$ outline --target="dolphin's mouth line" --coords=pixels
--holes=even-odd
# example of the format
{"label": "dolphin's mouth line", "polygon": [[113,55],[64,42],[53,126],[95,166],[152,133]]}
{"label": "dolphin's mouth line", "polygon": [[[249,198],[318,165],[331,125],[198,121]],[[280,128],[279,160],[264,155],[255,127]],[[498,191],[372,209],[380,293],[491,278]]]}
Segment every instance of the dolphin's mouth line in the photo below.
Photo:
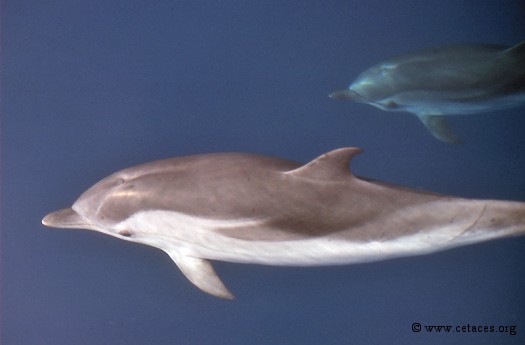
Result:
{"label": "dolphin's mouth line", "polygon": [[359,93],[353,90],[349,90],[355,95],[356,99],[357,100],[363,103],[367,103],[371,102],[370,100],[363,96]]}
{"label": "dolphin's mouth line", "polygon": [[330,99],[338,100],[349,99],[355,102],[362,103],[370,103],[370,101],[352,89],[350,88],[346,88],[348,89],[345,89],[334,91],[329,94]]}

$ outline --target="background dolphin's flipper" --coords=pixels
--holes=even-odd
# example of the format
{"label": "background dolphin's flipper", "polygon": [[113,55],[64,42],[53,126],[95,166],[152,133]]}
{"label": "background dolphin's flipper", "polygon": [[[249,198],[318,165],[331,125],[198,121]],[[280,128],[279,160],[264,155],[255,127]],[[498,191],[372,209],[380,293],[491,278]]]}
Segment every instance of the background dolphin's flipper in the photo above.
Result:
{"label": "background dolphin's flipper", "polygon": [[218,276],[208,260],[186,256],[181,256],[175,253],[167,252],[185,276],[196,286],[203,291],[220,298],[229,299],[233,299],[234,295],[227,289]]}
{"label": "background dolphin's flipper", "polygon": [[523,41],[503,51],[503,55],[504,54],[508,56],[513,56],[517,58],[521,58],[525,57],[525,41]]}
{"label": "background dolphin's flipper", "polygon": [[419,118],[431,133],[433,136],[442,141],[451,144],[458,144],[462,142],[460,138],[455,134],[446,120],[445,116],[433,115],[418,115]]}

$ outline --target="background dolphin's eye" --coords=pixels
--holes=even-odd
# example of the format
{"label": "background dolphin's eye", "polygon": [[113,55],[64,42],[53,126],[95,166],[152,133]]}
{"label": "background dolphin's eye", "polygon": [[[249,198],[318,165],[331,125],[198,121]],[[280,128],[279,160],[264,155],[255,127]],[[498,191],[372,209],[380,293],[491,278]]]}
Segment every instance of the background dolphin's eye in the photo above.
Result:
{"label": "background dolphin's eye", "polygon": [[382,67],[380,70],[381,75],[386,75],[393,69],[390,67]]}
{"label": "background dolphin's eye", "polygon": [[394,108],[398,107],[398,104],[397,103],[393,101],[390,101],[385,105],[389,108]]}

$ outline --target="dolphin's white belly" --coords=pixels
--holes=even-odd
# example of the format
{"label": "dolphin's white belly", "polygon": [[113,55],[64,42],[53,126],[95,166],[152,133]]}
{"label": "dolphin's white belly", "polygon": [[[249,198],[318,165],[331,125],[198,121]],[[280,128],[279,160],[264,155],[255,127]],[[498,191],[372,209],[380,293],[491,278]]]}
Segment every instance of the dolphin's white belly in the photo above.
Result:
{"label": "dolphin's white belly", "polygon": [[420,91],[402,92],[389,97],[369,104],[377,107],[383,110],[398,111],[403,111],[418,115],[468,115],[478,113],[498,111],[519,106],[525,102],[525,93],[519,93],[503,95],[494,95],[490,97],[482,97],[470,99],[469,94],[460,97],[457,93],[452,95],[448,92],[436,90],[431,90],[427,91]]}
{"label": "dolphin's white belly", "polygon": [[232,221],[203,219],[193,217],[176,212],[155,210],[137,213],[116,226],[115,231],[128,230],[135,234],[130,240],[159,248],[169,253],[177,252],[179,255],[231,262],[272,265],[314,266],[323,265],[345,264],[374,261],[388,258],[427,253],[458,245],[464,241],[459,236],[473,225],[480,215],[474,213],[471,219],[428,228],[423,228],[418,232],[387,240],[357,241],[346,240],[335,236],[324,236],[307,238],[298,240],[282,241],[245,240],[226,236],[222,233],[213,230],[238,227],[245,228],[248,232],[255,227],[263,226],[264,220],[250,219],[241,219]]}

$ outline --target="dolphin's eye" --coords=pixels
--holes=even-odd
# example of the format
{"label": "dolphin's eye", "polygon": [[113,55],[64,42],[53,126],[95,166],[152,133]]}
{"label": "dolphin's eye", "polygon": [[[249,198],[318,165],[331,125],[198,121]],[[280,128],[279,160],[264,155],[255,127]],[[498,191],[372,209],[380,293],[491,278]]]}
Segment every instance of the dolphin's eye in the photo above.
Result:
{"label": "dolphin's eye", "polygon": [[126,237],[131,237],[133,236],[132,232],[131,232],[128,230],[122,230],[117,233],[120,235]]}
{"label": "dolphin's eye", "polygon": [[124,183],[126,181],[122,178],[118,178],[115,182],[115,185],[120,185]]}
{"label": "dolphin's eye", "polygon": [[398,107],[398,104],[397,103],[393,101],[389,101],[386,105],[386,107],[390,108],[394,108]]}
{"label": "dolphin's eye", "polygon": [[380,70],[381,75],[384,76],[388,75],[392,69],[391,67],[382,67]]}

